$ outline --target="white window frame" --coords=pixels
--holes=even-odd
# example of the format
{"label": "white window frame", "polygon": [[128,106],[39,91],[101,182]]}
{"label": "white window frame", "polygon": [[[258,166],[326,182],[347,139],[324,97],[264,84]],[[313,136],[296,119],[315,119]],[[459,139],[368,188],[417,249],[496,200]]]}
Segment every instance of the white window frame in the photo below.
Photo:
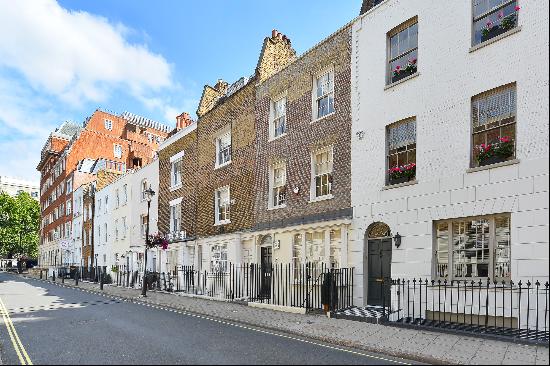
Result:
{"label": "white window frame", "polygon": [[185,152],[183,151],[171,157],[170,160],[171,167],[170,174],[171,190],[174,190],[183,187],[182,176],[182,165]]}
{"label": "white window frame", "polygon": [[122,238],[125,239],[127,234],[127,222],[126,217],[122,217]]}
{"label": "white window frame", "polygon": [[68,178],[66,182],[66,193],[68,194],[72,192],[72,178]]}
{"label": "white window frame", "polygon": [[[332,115],[336,112],[335,107],[336,103],[335,96],[336,89],[335,82],[335,70],[333,65],[330,66],[312,77],[312,123],[317,121],[328,117]],[[332,90],[330,88],[321,95],[318,95],[318,86],[321,79],[328,75],[329,77],[329,81],[332,76]],[[332,111],[330,111],[326,114],[322,116],[319,115],[319,102],[324,99],[328,97],[329,98],[329,102],[328,106],[330,106],[330,98],[332,95]]]}
{"label": "white window frame", "polygon": [[113,127],[113,121],[108,119],[104,119],[104,126],[106,130],[112,131]]}
{"label": "white window frame", "polygon": [[211,252],[210,268],[211,272],[215,272],[220,273],[226,272],[228,268],[228,248],[227,244],[217,244],[210,247]]}
{"label": "white window frame", "polygon": [[127,204],[128,200],[128,188],[127,184],[124,184],[123,187],[123,199],[122,204],[123,206]]}
{"label": "white window frame", "polygon": [[[218,169],[226,166],[232,163],[232,134],[230,128],[226,128],[224,131],[219,133],[216,137],[214,142],[216,151],[215,164],[215,168]],[[229,139],[229,145],[225,146],[222,151],[221,145],[222,141],[227,138]],[[229,160],[222,162],[221,158],[223,150],[227,155]]]}
{"label": "white window frame", "polygon": [[118,144],[113,144],[113,153],[115,158],[122,158],[122,153],[123,153],[122,149],[122,145]]}
{"label": "white window frame", "polygon": [[[269,201],[268,208],[272,210],[277,209],[285,208],[288,197],[287,176],[286,162],[279,162],[271,166],[269,172]],[[282,170],[283,172],[282,185],[275,186],[275,170]],[[282,203],[278,200],[276,205],[276,197],[280,197],[281,195],[285,196]]]}
{"label": "white window frame", "polygon": [[[286,92],[273,99],[270,103],[269,126],[269,136],[271,141],[278,139],[287,135],[287,103],[288,101],[287,96]],[[281,133],[277,134],[278,130],[275,122],[283,120],[282,124],[283,128]],[[278,107],[277,109],[279,103],[284,103],[284,107],[281,114],[278,113]]]}
{"label": "white window frame", "polygon": [[[500,12],[504,12],[505,8],[518,6],[519,0],[503,0],[501,4],[494,7],[476,16],[475,11],[475,5],[474,0],[471,2],[472,10],[472,47],[490,42],[492,40],[500,36],[496,36],[484,41],[480,40],[477,44],[476,41],[476,23],[482,21],[486,24],[490,17]],[[513,15],[516,17],[516,21],[515,26],[506,31],[501,34],[505,34],[516,30],[519,26],[519,16],[518,12],[516,12],[508,15]],[[497,16],[494,23],[493,21],[494,26],[500,26],[501,20],[498,19],[501,17]]]}
{"label": "white window frame", "polygon": [[180,198],[170,202],[170,232],[174,234],[180,232],[181,230],[181,205],[183,200],[184,199]]}
{"label": "white window frame", "polygon": [[[334,148],[332,144],[331,146],[316,150],[311,153],[311,173],[310,196],[310,202],[313,202],[325,200],[334,198],[332,186],[334,178]],[[323,154],[328,152],[330,161],[326,162],[329,164],[330,170],[329,172],[321,174],[317,174],[316,163],[316,158],[319,154]],[[317,196],[316,185],[317,177],[327,175],[327,178],[330,192],[328,194],[324,195]]]}
{"label": "white window frame", "polygon": [[[230,186],[226,186],[220,188],[216,190],[214,200],[215,198],[215,226],[224,225],[231,223],[230,217],[231,207],[231,203]],[[223,215],[224,219],[220,220],[220,216],[222,215],[220,202],[221,200],[221,195],[223,191],[227,191],[227,197],[228,195],[227,201],[223,207],[225,208]]]}
{"label": "white window frame", "polygon": [[[497,214],[481,216],[476,216],[435,221],[434,222],[433,259],[433,279],[471,281],[485,280],[488,278],[499,282],[503,281],[508,281],[511,279],[512,271],[511,253],[512,247],[512,232],[513,228],[510,213]],[[455,242],[453,228],[453,223],[462,223],[470,221],[479,221],[482,220],[488,220],[488,254],[489,258],[488,263],[488,277],[472,276],[473,277],[461,276],[457,276],[454,272],[454,259]],[[496,261],[498,245],[497,246],[496,221],[496,217],[501,218],[507,217],[509,223],[508,248],[508,276],[495,276]],[[439,233],[438,229],[439,225],[447,225],[447,246],[446,254],[440,257],[439,248]],[[484,249],[478,249],[476,243],[476,248],[470,249],[479,251]],[[469,249],[465,248],[460,250],[465,252]],[[471,262],[472,265],[478,263]],[[469,263],[462,263],[467,265]]]}
{"label": "white window frame", "polygon": [[[418,73],[418,59],[419,55],[418,48],[419,28],[417,15],[396,27],[387,33],[387,52],[386,75],[386,85],[388,86],[399,82]],[[416,53],[416,63],[415,62],[416,71],[410,75],[406,76],[399,80],[393,81],[394,70],[393,63],[415,53]],[[417,31],[417,39],[416,46],[410,47],[406,50],[402,52],[397,51],[397,55],[392,55],[392,39],[397,37],[399,46],[399,36],[403,31],[407,30],[407,40],[410,40],[409,29],[416,25]],[[407,58],[407,64],[402,65],[408,65],[409,58]]]}
{"label": "white window frame", "polygon": [[67,200],[66,203],[65,208],[66,206],[66,215],[69,216],[72,214],[72,202],[71,200]]}
{"label": "white window frame", "polygon": [[141,201],[146,201],[147,197],[145,192],[147,191],[148,187],[148,183],[147,179],[143,179],[141,182],[140,186],[141,192]]}
{"label": "white window frame", "polygon": [[119,239],[118,219],[117,218],[114,222],[115,230],[114,229],[115,233],[115,241],[118,241]]}

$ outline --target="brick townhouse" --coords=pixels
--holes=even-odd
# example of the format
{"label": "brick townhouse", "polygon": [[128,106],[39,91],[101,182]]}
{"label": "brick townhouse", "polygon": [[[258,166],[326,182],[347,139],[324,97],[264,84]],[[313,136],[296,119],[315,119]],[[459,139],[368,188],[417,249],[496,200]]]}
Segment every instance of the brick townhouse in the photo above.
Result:
{"label": "brick townhouse", "polygon": [[302,55],[286,68],[258,84],[256,88],[256,123],[255,206],[254,240],[244,246],[243,261],[257,263],[322,263],[328,266],[338,267],[347,265],[347,235],[352,216],[351,201],[351,169],[350,136],[351,132],[350,87],[351,63],[350,26],[348,25],[327,38]]}
{"label": "brick townhouse", "polygon": [[159,145],[168,135],[168,127],[156,122],[127,112],[117,115],[97,109],[81,126],[73,123],[66,122],[50,135],[42,151],[41,161],[37,167],[41,174],[41,200],[42,219],[39,255],[40,266],[49,267],[58,266],[65,262],[62,258],[67,256],[72,240],[72,191],[90,180],[87,173],[79,174],[77,168],[84,159],[101,160],[101,165],[107,169],[123,171],[128,167],[141,166],[151,161]]}
{"label": "brick townhouse", "polygon": [[[186,246],[195,248],[188,250],[188,260],[180,259],[186,264],[193,264],[198,268],[206,270],[224,269],[228,261],[240,262],[242,257],[242,247],[253,240],[250,231],[254,225],[256,137],[255,124],[255,86],[295,60],[295,53],[288,38],[275,30],[271,37],[265,38],[254,76],[241,78],[231,85],[219,79],[215,86],[205,86],[197,111],[198,121],[177,134],[164,145],[160,156],[160,207],[159,228],[172,233],[185,232],[188,237],[196,237],[196,241]],[[177,169],[181,169],[181,178],[173,178]],[[196,213],[193,218],[194,208],[196,204]],[[170,208],[167,212],[166,202]]]}

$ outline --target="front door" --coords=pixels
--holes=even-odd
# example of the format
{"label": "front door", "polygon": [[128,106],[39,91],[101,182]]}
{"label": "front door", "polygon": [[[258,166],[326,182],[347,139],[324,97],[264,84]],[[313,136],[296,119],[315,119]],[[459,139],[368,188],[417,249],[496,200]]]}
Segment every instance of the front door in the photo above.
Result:
{"label": "front door", "polygon": [[389,306],[390,302],[391,267],[392,247],[392,238],[384,238],[382,239],[368,239],[368,256],[367,260],[368,266],[368,289],[367,304],[375,306]]}
{"label": "front door", "polygon": [[261,280],[260,287],[260,294],[262,298],[270,298],[271,293],[272,267],[272,247],[271,246],[267,247],[261,247],[261,271],[260,282]]}

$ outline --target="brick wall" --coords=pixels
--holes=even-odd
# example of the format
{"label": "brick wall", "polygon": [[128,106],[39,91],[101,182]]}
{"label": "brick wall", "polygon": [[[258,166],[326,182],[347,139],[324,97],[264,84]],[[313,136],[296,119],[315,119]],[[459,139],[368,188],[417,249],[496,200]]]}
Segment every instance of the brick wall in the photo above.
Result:
{"label": "brick wall", "polygon": [[[307,221],[327,219],[331,212],[350,213],[341,211],[351,207],[350,191],[351,187],[350,141],[351,127],[351,87],[350,83],[351,65],[350,27],[346,27],[315,47],[286,68],[261,84],[256,90],[256,124],[255,206],[256,220],[259,227],[276,226]],[[333,192],[334,198],[325,201],[310,203],[311,166],[311,154],[315,149],[334,145]],[[332,66],[335,73],[335,113],[328,117],[312,123],[312,92],[314,75]],[[287,173],[287,199],[286,208],[268,211],[269,191],[269,173],[272,163],[285,160]],[[269,142],[270,108],[273,98],[287,92],[286,128],[287,135]],[[299,187],[300,191],[296,194],[292,192],[294,187]]]}
{"label": "brick wall", "polygon": [[[182,210],[181,215],[181,229],[186,230],[189,237],[196,235],[196,205],[197,183],[197,133],[195,129],[165,148],[159,151],[159,213],[158,224],[159,232],[164,233],[170,233],[170,201],[180,198],[183,198],[181,206]],[[182,163],[182,187],[173,191],[170,189],[171,185],[171,167],[170,158],[184,150],[185,153]]]}

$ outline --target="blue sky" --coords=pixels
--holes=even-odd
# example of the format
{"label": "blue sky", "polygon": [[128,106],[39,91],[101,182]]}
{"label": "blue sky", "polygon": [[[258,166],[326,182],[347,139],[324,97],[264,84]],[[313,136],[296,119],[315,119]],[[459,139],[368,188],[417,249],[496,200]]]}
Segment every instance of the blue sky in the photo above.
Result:
{"label": "blue sky", "polygon": [[253,1],[205,0],[201,1],[175,0],[154,1],[150,0],[20,0],[16,2],[0,0],[0,157],[0,174],[38,180],[39,176],[35,170],[42,147],[50,131],[65,120],[81,122],[99,106],[119,113],[128,110],[173,126],[176,115],[184,111],[194,113],[204,85],[213,85],[219,77],[229,82],[253,74],[263,40],[275,28],[288,35],[299,55],[353,19],[359,12],[362,0]]}

